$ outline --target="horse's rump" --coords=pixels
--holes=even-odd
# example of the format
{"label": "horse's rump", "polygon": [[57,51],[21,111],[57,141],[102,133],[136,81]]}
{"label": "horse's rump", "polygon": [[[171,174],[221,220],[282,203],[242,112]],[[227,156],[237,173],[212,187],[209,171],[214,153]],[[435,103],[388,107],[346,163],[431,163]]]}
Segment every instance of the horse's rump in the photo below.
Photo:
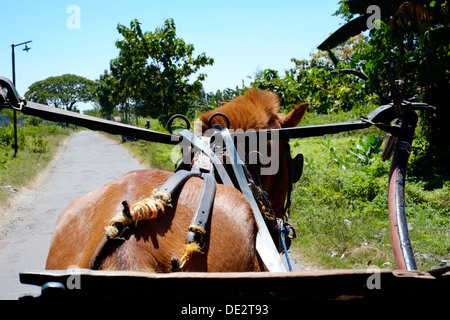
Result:
{"label": "horse's rump", "polygon": [[[118,180],[105,185],[76,200],[66,208],[57,220],[46,266],[47,269],[65,269],[72,265],[82,268],[87,268],[90,260],[105,233],[104,228],[115,214],[122,209],[122,201],[126,200],[132,203],[150,195],[153,189],[161,186],[173,173],[156,170],[141,170],[128,173]],[[203,182],[200,178],[190,178],[181,190],[174,195],[171,207],[167,207],[164,213],[159,215],[155,220],[143,221],[129,227],[119,239],[109,240],[103,253],[104,259],[99,269],[116,270],[131,270],[165,272],[171,271],[171,258],[179,259],[182,255],[187,231],[198,203]],[[205,246],[200,254],[196,254],[187,262],[184,271],[207,271],[216,272],[232,270],[239,271],[254,271],[256,256],[255,245],[256,225],[248,202],[239,191],[230,186],[218,185],[206,237]]]}

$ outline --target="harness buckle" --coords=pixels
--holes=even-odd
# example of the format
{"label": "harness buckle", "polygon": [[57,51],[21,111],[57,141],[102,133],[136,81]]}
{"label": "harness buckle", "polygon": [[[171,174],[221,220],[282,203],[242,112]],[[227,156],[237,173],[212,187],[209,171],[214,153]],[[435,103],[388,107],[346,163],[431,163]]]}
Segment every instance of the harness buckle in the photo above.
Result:
{"label": "harness buckle", "polygon": [[195,242],[202,248],[204,247],[204,237],[206,234],[206,230],[200,226],[198,225],[190,225],[188,229],[188,233],[186,239],[186,243],[190,243]]}

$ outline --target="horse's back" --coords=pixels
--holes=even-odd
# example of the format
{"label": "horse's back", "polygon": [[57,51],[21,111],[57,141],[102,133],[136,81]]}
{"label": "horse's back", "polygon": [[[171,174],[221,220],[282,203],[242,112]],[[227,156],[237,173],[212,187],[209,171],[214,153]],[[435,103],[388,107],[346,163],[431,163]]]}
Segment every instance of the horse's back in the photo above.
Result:
{"label": "horse's back", "polygon": [[[77,266],[81,268],[87,268],[92,257],[105,232],[104,228],[115,214],[123,209],[122,202],[125,200],[132,204],[151,195],[153,189],[161,187],[173,173],[159,170],[141,170],[129,172],[120,179],[107,184],[72,202],[61,214],[56,223],[47,261],[46,269],[66,269],[70,266]],[[106,255],[99,268],[107,270],[129,270],[167,272],[171,270],[171,258],[179,259],[182,255],[187,231],[199,202],[203,181],[199,178],[191,178],[173,198],[172,205],[165,208],[165,212],[153,220],[142,221],[125,232],[123,238],[109,241],[106,250]],[[218,185],[209,224],[207,226],[207,234],[203,254],[196,254],[186,264],[185,271],[254,271],[256,256],[255,244],[256,226],[249,204],[238,190],[230,186]]]}

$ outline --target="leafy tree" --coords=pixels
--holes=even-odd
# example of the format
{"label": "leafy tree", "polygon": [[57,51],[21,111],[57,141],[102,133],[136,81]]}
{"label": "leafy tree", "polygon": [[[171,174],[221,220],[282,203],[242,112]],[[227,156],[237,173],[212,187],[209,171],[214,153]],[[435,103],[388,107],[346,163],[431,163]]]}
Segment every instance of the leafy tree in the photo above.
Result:
{"label": "leafy tree", "polygon": [[213,59],[208,57],[203,53],[194,58],[194,46],[177,37],[174,19],[167,19],[162,27],[157,28],[154,32],[143,32],[137,19],[130,22],[130,28],[119,24],[117,28],[123,39],[116,42],[116,46],[120,50],[117,58],[112,60],[110,64],[110,72],[115,81],[112,82],[112,94],[118,102],[127,107],[133,106],[135,115],[149,116],[166,121],[172,114],[179,113],[186,114],[194,100],[200,96],[202,88],[201,82],[205,79],[206,75],[199,72],[200,68],[213,63]]}
{"label": "leafy tree", "polygon": [[100,110],[101,110],[106,119],[110,119],[113,112],[116,106],[115,102],[113,100],[112,90],[113,84],[112,84],[114,80],[109,73],[105,70],[103,74],[101,75],[97,81],[96,94],[97,99],[100,106]]}
{"label": "leafy tree", "polygon": [[[382,96],[387,96],[386,86],[387,80],[387,75],[385,63],[389,65],[395,78],[401,80],[401,87],[404,98],[415,98],[435,106],[437,109],[435,114],[425,114],[421,117],[422,121],[419,140],[415,143],[412,169],[415,174],[432,180],[430,186],[440,186],[444,180],[450,179],[450,148],[443,137],[449,137],[450,105],[450,23],[449,4],[447,0],[419,0],[406,2],[397,0],[393,1],[375,0],[370,3],[380,6],[381,20],[380,28],[371,30],[368,41],[360,45],[353,60],[362,62],[364,71],[369,77],[367,84],[369,90]],[[328,51],[351,36],[367,28],[367,1],[359,0],[341,1],[341,6],[337,13],[344,16],[349,22],[336,31],[319,46],[320,49]],[[422,165],[427,162],[427,166]]]}
{"label": "leafy tree", "polygon": [[46,79],[33,83],[29,88],[25,95],[26,99],[32,101],[49,105],[59,108],[65,108],[70,111],[75,111],[75,105],[79,102],[87,102],[95,100],[94,93],[95,87],[95,82],[80,76],[69,74],[59,76],[46,78]]}
{"label": "leafy tree", "polygon": [[327,55],[320,52],[313,54],[310,60],[299,60],[294,58],[291,60],[296,66],[284,72],[284,75],[280,75],[278,71],[270,69],[264,70],[262,75],[256,78],[252,85],[259,88],[269,90],[278,93],[281,100],[283,109],[287,111],[300,102],[305,101],[310,103],[310,110],[320,113],[328,113],[339,110],[350,110],[368,102],[376,97],[367,94],[364,84],[359,78],[366,76],[358,70],[351,70],[355,72],[347,72],[347,66],[358,67],[352,64],[352,58],[355,53],[355,48],[362,40],[362,36],[358,36],[352,38],[337,48],[333,50],[333,58],[338,57],[343,61],[336,64]]}
{"label": "leafy tree", "polygon": [[227,102],[243,94],[246,88],[243,83],[241,89],[237,85],[235,89],[227,88],[222,90],[218,90],[214,93],[215,92],[210,92],[206,93],[203,89],[201,94],[194,104],[188,115],[188,117],[192,118],[196,116],[196,113],[200,112],[204,112],[213,109],[217,107],[222,103]]}

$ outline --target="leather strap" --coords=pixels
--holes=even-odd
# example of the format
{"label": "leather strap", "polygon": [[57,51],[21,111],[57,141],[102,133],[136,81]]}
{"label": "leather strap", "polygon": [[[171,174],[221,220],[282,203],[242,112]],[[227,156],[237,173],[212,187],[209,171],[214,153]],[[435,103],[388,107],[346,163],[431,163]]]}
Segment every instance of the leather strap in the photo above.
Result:
{"label": "leather strap", "polygon": [[159,189],[161,191],[166,192],[172,195],[184,184],[184,182],[188,180],[189,178],[194,176],[199,177],[201,176],[201,172],[197,169],[199,168],[193,166],[191,171],[183,170],[176,171]]}
{"label": "leather strap", "polygon": [[[172,195],[191,177],[196,176],[201,176],[201,174],[197,167],[193,167],[192,171],[181,170],[174,173],[163,185],[159,190],[169,193]],[[123,240],[122,238],[112,239],[104,235],[93,254],[89,262],[88,268],[94,270],[100,269],[101,262],[104,258],[103,256],[105,248],[111,240]],[[124,213],[127,208],[126,202],[124,200]]]}
{"label": "leather strap", "polygon": [[186,243],[197,242],[202,248],[204,244],[204,236],[206,232],[206,226],[209,220],[210,214],[212,211],[216,190],[216,183],[213,171],[202,174],[202,178],[204,179],[204,182],[197,209],[195,214],[191,222],[186,239]]}
{"label": "leather strap", "polygon": [[261,258],[269,271],[274,272],[285,272],[287,271],[283,263],[263,218],[253,195],[248,185],[246,177],[244,172],[242,163],[238,156],[232,139],[229,130],[226,128],[221,131],[227,152],[232,162],[232,167],[240,189],[249,203],[255,216],[255,219],[258,226],[258,231],[256,241],[256,248]]}

